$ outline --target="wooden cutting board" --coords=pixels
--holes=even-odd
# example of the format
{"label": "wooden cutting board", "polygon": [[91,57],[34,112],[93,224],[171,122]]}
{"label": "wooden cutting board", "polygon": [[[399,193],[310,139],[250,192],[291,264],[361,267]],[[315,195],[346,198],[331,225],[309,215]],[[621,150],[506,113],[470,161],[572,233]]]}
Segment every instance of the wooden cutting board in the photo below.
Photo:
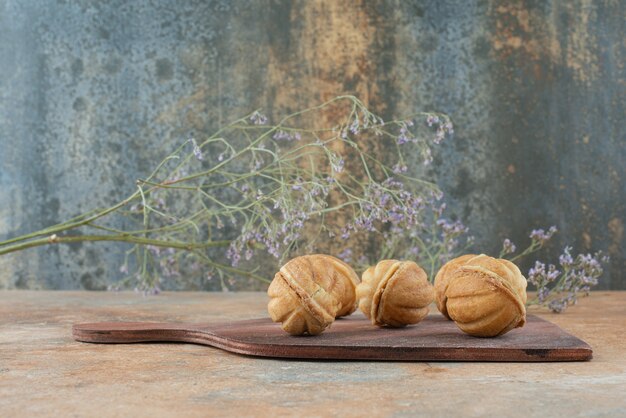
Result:
{"label": "wooden cutting board", "polygon": [[94,343],[186,342],[211,346],[235,353],[253,356],[283,358],[347,360],[456,361],[507,361],[526,362],[549,361],[584,361],[592,359],[592,349],[588,344],[564,331],[556,325],[532,315],[528,316],[524,327],[495,338],[478,338],[469,336],[461,332],[454,323],[439,315],[430,315],[419,324],[398,329],[374,327],[361,313],[335,321],[323,334],[316,336],[290,336],[268,318],[222,323],[201,324],[185,323],[108,322],[73,325],[73,336],[78,341]]}

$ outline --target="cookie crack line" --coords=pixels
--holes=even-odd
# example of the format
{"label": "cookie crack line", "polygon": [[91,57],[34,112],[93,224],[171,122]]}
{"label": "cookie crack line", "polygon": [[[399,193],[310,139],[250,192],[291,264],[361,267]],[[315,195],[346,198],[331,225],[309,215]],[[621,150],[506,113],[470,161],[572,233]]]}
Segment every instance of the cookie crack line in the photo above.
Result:
{"label": "cookie crack line", "polygon": [[493,283],[501,289],[505,291],[504,294],[515,302],[520,311],[525,312],[525,308],[522,299],[521,295],[519,295],[516,289],[506,280],[497,274],[481,266],[465,266],[460,269],[467,271],[472,271],[484,274],[493,280],[492,284]]}
{"label": "cookie crack line", "polygon": [[389,282],[392,278],[397,272],[403,263],[401,262],[395,262],[387,271],[385,275],[381,280],[378,285],[376,291],[374,300],[372,306],[372,318],[378,323],[383,323],[382,318],[378,315],[382,315],[383,310],[384,306],[384,293],[387,289]]}
{"label": "cookie crack line", "polygon": [[[289,271],[284,266],[280,268],[281,277],[291,291],[295,293],[302,303],[302,307],[316,320],[321,324],[322,323],[327,322],[326,316],[330,316],[317,302],[316,300],[311,298],[311,297],[297,282]],[[323,289],[319,284],[316,293]]]}

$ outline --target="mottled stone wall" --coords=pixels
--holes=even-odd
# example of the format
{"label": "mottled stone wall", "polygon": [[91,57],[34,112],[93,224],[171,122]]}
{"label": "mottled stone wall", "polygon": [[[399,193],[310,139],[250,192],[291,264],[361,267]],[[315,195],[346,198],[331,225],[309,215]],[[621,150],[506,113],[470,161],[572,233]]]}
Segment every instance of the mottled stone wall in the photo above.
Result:
{"label": "mottled stone wall", "polygon": [[[189,136],[211,132],[224,121],[260,106],[273,116],[346,93],[358,95],[374,110],[389,118],[421,109],[448,112],[456,124],[455,138],[438,153],[433,169],[454,211],[471,226],[479,249],[495,253],[505,235],[524,245],[529,229],[557,224],[562,229],[547,252],[554,257],[567,242],[580,251],[604,249],[613,257],[602,288],[626,289],[626,255],[624,232],[626,217],[626,69],[626,3],[612,0],[532,1],[164,1],[34,1],[0,0],[0,239],[40,228],[96,206],[108,205],[132,191],[134,183],[172,144]],[[118,279],[123,245],[87,244],[36,249],[0,258],[0,287],[63,288],[101,288]]]}

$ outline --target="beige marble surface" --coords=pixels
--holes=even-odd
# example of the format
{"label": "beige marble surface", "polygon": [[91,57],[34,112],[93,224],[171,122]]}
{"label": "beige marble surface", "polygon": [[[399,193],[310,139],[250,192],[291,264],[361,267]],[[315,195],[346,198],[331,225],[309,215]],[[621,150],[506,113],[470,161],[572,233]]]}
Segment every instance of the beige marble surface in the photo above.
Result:
{"label": "beige marble surface", "polygon": [[0,291],[0,417],[25,416],[324,416],[552,416],[626,416],[626,292],[598,292],[561,315],[539,311],[540,315],[588,342],[594,348],[594,360],[581,363],[455,363],[286,361],[245,357],[198,345],[174,344],[97,345],[74,342],[71,337],[71,323],[112,320],[167,321],[193,321],[202,322],[259,317],[265,315],[266,296],[262,293],[168,293],[154,297],[145,297],[133,293]]}

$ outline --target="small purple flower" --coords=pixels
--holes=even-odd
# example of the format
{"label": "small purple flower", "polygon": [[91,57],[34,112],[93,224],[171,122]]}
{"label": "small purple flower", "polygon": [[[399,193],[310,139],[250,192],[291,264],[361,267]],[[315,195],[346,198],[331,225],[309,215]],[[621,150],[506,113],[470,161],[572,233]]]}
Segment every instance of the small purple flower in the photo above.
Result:
{"label": "small purple flower", "polygon": [[435,134],[433,141],[436,145],[438,145],[444,140],[445,136],[445,131],[442,129],[438,129]]}
{"label": "small purple flower", "polygon": [[427,125],[431,128],[434,124],[438,124],[439,122],[439,117],[435,115],[428,115],[426,121]]}
{"label": "small purple flower", "polygon": [[264,115],[259,112],[260,111],[256,111],[251,115],[250,120],[256,125],[264,125],[268,122],[268,118]]}
{"label": "small purple flower", "polygon": [[409,138],[402,134],[398,136],[397,141],[398,145],[403,145],[409,142]]}
{"label": "small purple flower", "polygon": [[273,135],[273,139],[277,140],[292,141],[297,141],[301,139],[301,134],[298,132],[293,133],[293,134],[283,130],[279,130]]}
{"label": "small purple flower", "polygon": [[399,145],[402,145],[407,143],[411,141],[413,139],[409,136],[409,132],[406,126],[403,125],[400,129],[400,132],[396,140]]}
{"label": "small purple flower", "polygon": [[347,248],[338,254],[338,256],[339,258],[346,262],[350,262],[352,259],[353,252],[352,251],[350,248]]}
{"label": "small purple flower", "polygon": [[406,172],[408,170],[407,166],[403,164],[397,163],[398,164],[394,165],[392,169],[395,174],[398,174]]}
{"label": "small purple flower", "polygon": [[349,129],[352,134],[357,135],[359,132],[359,127],[360,127],[358,118],[355,118],[349,128]]}
{"label": "small purple flower", "polygon": [[530,235],[528,236],[533,240],[539,242],[542,244],[549,240],[557,230],[556,226],[551,226],[548,230],[547,232],[542,229],[538,229],[532,230]]}
{"label": "small purple flower", "polygon": [[538,287],[545,281],[545,264],[540,262],[541,261],[536,261],[534,267],[531,268],[528,273],[528,281],[532,284]]}
{"label": "small purple flower", "polygon": [[502,250],[503,254],[510,254],[515,252],[516,251],[516,247],[514,243],[509,239],[508,238],[503,241],[503,248]]}
{"label": "small purple flower", "polygon": [[245,258],[246,260],[250,260],[252,258],[253,254],[253,250],[251,248],[247,248],[245,254]]}
{"label": "small purple flower", "polygon": [[331,160],[331,166],[333,171],[339,173],[343,172],[345,161],[340,157],[332,159]]}
{"label": "small purple flower", "polygon": [[546,276],[547,282],[553,282],[558,279],[561,274],[562,273],[558,270],[557,270],[555,265],[551,264],[548,267],[548,272],[547,270]]}
{"label": "small purple flower", "polygon": [[[432,199],[436,201],[440,201],[444,197],[444,193],[442,191],[438,190],[435,190],[431,192]],[[445,210],[445,207],[444,208]]]}
{"label": "small purple flower", "polygon": [[574,262],[574,261],[570,253],[570,252],[572,248],[570,247],[565,247],[563,254],[559,256],[559,263],[563,268],[567,268],[571,266]]}
{"label": "small purple flower", "polygon": [[201,161],[203,160],[203,156],[202,152],[195,139],[194,138],[190,138],[189,140],[192,144],[193,148],[193,153],[197,160]]}
{"label": "small purple flower", "polygon": [[557,313],[561,313],[566,309],[567,305],[567,300],[559,299],[551,300],[547,307],[554,312]]}
{"label": "small purple flower", "polygon": [[241,258],[241,253],[235,241],[233,241],[229,246],[226,255],[231,261],[231,266],[236,267],[237,266]]}
{"label": "small purple flower", "polygon": [[440,227],[443,231],[442,235],[444,239],[449,239],[457,237],[464,233],[468,231],[468,229],[463,223],[459,221],[451,222],[445,219],[441,218],[436,221],[436,225]]}
{"label": "small purple flower", "polygon": [[272,137],[273,139],[278,140],[287,140],[287,141],[291,140],[291,136],[289,134],[282,130],[277,130]]}
{"label": "small purple flower", "polygon": [[433,211],[437,216],[438,218],[441,217],[447,206],[446,203],[442,203],[441,205],[433,207]]}
{"label": "small purple flower", "polygon": [[152,253],[156,256],[158,256],[161,252],[161,248],[153,245],[147,245],[146,248]]}

